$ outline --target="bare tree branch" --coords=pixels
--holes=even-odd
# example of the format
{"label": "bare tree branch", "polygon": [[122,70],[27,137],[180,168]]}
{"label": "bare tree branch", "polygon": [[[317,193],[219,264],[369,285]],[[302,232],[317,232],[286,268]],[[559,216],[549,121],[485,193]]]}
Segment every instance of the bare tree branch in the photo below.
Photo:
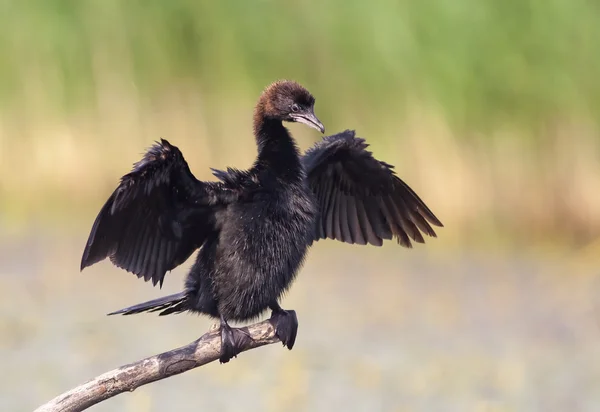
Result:
{"label": "bare tree branch", "polygon": [[[84,410],[93,405],[127,391],[132,391],[143,385],[181,373],[214,361],[219,358],[221,342],[219,329],[210,331],[195,341],[185,346],[131,363],[98,376],[92,380],[62,394],[38,408],[33,412],[75,412]],[[278,342],[273,326],[269,321],[265,321],[242,328],[252,339],[241,351],[245,351]]]}

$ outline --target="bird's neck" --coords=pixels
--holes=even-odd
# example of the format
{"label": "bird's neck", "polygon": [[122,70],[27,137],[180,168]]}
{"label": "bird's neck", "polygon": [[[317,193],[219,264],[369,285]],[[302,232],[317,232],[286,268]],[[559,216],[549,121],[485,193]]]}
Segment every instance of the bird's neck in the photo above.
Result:
{"label": "bird's neck", "polygon": [[302,171],[298,149],[292,137],[280,120],[270,119],[263,117],[255,118],[254,131],[258,148],[258,157],[256,163],[257,167],[271,170],[280,178],[288,180],[298,180],[302,178]]}

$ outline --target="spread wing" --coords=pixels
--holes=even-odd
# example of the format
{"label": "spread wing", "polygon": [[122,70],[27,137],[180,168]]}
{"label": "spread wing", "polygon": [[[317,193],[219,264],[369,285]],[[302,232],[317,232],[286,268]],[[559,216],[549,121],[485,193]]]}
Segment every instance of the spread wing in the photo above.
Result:
{"label": "spread wing", "polygon": [[94,223],[82,257],[81,270],[108,257],[117,266],[135,274],[146,281],[152,280],[153,285],[162,284],[166,272],[183,263],[216,230],[214,226],[214,214],[216,209],[226,202],[229,195],[221,183],[201,182],[194,177],[179,149],[164,140],[151,147],[130,173],[122,177],[120,183],[100,211]]}
{"label": "spread wing", "polygon": [[349,243],[381,245],[383,240],[395,237],[402,246],[411,247],[411,239],[416,242],[423,243],[424,239],[422,234],[437,237],[431,225],[444,226],[412,189],[394,174],[392,166],[373,157],[364,140],[356,137],[354,131],[347,130],[336,135],[328,136],[307,151],[302,160],[306,171],[309,185],[317,197],[319,212],[314,240],[329,238]]}

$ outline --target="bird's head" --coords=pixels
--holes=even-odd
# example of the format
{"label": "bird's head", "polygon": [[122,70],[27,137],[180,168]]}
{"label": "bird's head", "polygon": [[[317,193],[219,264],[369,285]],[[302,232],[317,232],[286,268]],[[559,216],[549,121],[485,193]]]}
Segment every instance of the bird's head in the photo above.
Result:
{"label": "bird's head", "polygon": [[279,120],[283,121],[303,123],[318,130],[322,133],[326,130],[314,113],[314,107],[315,99],[304,87],[294,81],[280,80],[269,85],[262,94],[257,105],[257,113],[266,118]]}

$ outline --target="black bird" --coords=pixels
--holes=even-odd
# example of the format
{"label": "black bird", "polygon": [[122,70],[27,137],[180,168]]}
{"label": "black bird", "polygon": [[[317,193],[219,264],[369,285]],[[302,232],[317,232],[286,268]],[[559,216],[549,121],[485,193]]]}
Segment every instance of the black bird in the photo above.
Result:
{"label": "black bird", "polygon": [[294,346],[298,325],[295,311],[281,309],[278,300],[294,279],[311,243],[328,238],[355,244],[381,245],[384,239],[396,238],[402,246],[411,247],[411,240],[424,243],[423,234],[437,236],[430,225],[443,226],[413,190],[396,176],[391,165],[377,160],[366,149],[368,144],[349,130],[326,137],[301,156],[295,142],[282,122],[301,122],[324,133],[324,127],[314,114],[314,98],[304,87],[293,81],[278,81],[267,87],[260,97],[254,112],[254,133],[258,148],[258,158],[249,170],[212,170],[220,182],[202,182],[193,176],[179,149],[165,140],[156,143],[122,180],[100,211],[94,223],[82,257],[81,270],[108,257],[117,266],[162,286],[165,274],[185,261],[195,250],[201,249],[187,277],[183,292],[122,309],[110,314],[129,314],[158,311],[163,315],[187,311],[203,313],[220,319],[222,343],[220,362],[226,362],[239,353],[239,349],[249,337],[240,329],[230,327],[227,321],[246,321],[257,317],[268,308],[272,309],[271,321],[281,342],[290,349]]}

